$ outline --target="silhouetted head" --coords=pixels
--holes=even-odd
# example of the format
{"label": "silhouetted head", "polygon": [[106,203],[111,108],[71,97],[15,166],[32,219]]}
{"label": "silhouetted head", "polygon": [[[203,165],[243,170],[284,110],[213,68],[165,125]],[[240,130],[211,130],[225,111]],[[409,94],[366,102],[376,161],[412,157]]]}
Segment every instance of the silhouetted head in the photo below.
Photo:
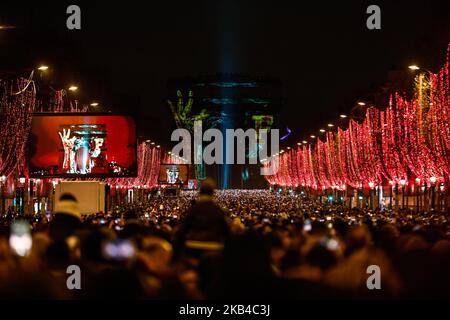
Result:
{"label": "silhouetted head", "polygon": [[206,178],[206,179],[202,181],[200,189],[200,194],[212,196],[214,193],[215,188],[216,190],[216,185],[215,181],[211,178]]}
{"label": "silhouetted head", "polygon": [[81,217],[81,214],[79,209],[78,202],[75,196],[69,193],[65,193],[60,196],[60,197],[55,207],[55,214],[64,214],[72,216],[78,219],[82,218]]}
{"label": "silhouetted head", "polygon": [[54,216],[50,223],[49,234],[51,239],[55,241],[64,241],[68,237],[74,234],[81,226],[81,213],[79,209],[78,203],[76,199],[72,194],[68,193],[63,193],[56,204],[54,212]]}

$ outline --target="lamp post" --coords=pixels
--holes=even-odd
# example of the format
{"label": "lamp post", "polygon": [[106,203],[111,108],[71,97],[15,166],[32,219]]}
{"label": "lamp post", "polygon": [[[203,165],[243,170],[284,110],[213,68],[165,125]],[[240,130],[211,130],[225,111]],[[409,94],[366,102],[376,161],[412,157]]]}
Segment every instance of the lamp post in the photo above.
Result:
{"label": "lamp post", "polygon": [[[40,192],[40,186],[42,182],[40,179],[36,179],[35,183],[36,187],[36,193],[35,193],[37,201],[37,214],[40,215],[42,210],[41,205],[41,196],[39,190]],[[34,203],[33,205],[33,213],[34,211]]]}
{"label": "lamp post", "polygon": [[420,178],[417,178],[415,179],[416,183],[416,211],[419,212],[420,205],[419,201],[420,199],[420,189],[421,191],[420,182]]}
{"label": "lamp post", "polygon": [[443,212],[445,209],[445,192],[444,194],[445,188],[444,183],[441,183],[439,188],[440,190],[440,194],[439,198],[440,208]]}
{"label": "lamp post", "polygon": [[373,211],[374,207],[374,188],[375,184],[374,182],[370,182],[368,183],[370,190],[370,207]]}
{"label": "lamp post", "polygon": [[24,213],[24,193],[26,178],[22,172],[19,178],[20,194],[20,215],[23,215]]}
{"label": "lamp post", "polygon": [[5,187],[6,179],[7,179],[5,175],[3,175],[0,177],[1,189],[1,198],[2,202],[1,213],[3,217],[5,214]]}
{"label": "lamp post", "polygon": [[437,180],[437,178],[433,176],[431,178],[430,176],[431,188],[431,207],[434,211],[435,207],[435,184]]}
{"label": "lamp post", "polygon": [[399,190],[398,185],[398,183],[396,183],[394,187],[395,199],[395,211],[398,211],[399,205],[398,188]]}
{"label": "lamp post", "polygon": [[377,187],[376,185],[377,199],[377,207],[381,209],[384,209],[385,205],[384,196],[384,192],[382,184],[380,183]]}
{"label": "lamp post", "polygon": [[406,180],[401,178],[400,183],[402,187],[402,209],[404,209],[405,205],[405,190]]}
{"label": "lamp post", "polygon": [[389,208],[392,209],[393,207],[393,193],[394,185],[393,181],[389,181],[390,188],[389,197],[390,198],[389,201]]}
{"label": "lamp post", "polygon": [[33,179],[29,179],[29,188],[27,189],[28,201],[29,209],[28,207],[28,212],[31,214],[35,213],[34,212],[34,190],[33,192],[34,187],[34,183]]}
{"label": "lamp post", "polygon": [[56,187],[58,183],[58,181],[54,180],[52,180],[52,211],[56,210],[55,209],[56,202],[55,195],[56,191]]}
{"label": "lamp post", "polygon": [[427,183],[425,183],[421,186],[422,196],[422,205],[424,211],[428,210],[428,206],[427,187]]}

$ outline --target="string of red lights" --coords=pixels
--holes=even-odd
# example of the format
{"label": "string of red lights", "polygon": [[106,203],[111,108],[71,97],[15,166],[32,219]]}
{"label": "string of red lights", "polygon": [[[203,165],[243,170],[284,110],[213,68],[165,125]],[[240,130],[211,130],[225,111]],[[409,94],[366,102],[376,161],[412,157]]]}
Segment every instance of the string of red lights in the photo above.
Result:
{"label": "string of red lights", "polygon": [[145,189],[150,189],[154,187],[158,184],[158,179],[161,154],[161,149],[147,142],[143,142],[138,145],[138,154],[137,158],[138,164],[138,173],[136,178],[110,178],[103,180],[108,184],[116,188],[132,188],[137,187]]}
{"label": "string of red lights", "polygon": [[36,89],[32,80],[21,78],[14,80],[0,80],[1,99],[0,104],[0,171],[3,176],[7,177],[15,171],[22,172],[24,171],[26,156],[25,158],[26,145],[29,134],[28,134],[35,105],[36,97]]}

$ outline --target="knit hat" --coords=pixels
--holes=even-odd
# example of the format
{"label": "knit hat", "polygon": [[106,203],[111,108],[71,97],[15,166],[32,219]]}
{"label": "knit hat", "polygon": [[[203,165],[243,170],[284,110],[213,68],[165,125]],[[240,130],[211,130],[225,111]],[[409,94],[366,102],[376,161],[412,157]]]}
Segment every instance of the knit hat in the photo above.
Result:
{"label": "knit hat", "polygon": [[200,194],[208,195],[212,196],[216,188],[216,184],[214,180],[211,178],[206,178],[206,179],[202,181],[200,189]]}
{"label": "knit hat", "polygon": [[64,194],[60,197],[59,202],[56,203],[55,210],[54,209],[55,214],[65,214],[73,216],[79,219],[81,219],[81,213],[79,209],[78,203],[76,199],[73,195],[69,194]]}

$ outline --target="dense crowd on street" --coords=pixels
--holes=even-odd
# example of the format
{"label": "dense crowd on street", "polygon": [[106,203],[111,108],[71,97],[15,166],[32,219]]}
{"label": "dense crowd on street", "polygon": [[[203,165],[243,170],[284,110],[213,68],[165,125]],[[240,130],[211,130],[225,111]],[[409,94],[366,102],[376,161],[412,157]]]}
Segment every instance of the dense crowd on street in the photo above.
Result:
{"label": "dense crowd on street", "polygon": [[[271,298],[275,299],[364,298],[370,299],[387,298],[445,297],[450,287],[450,233],[448,213],[348,208],[340,205],[319,203],[299,194],[282,194],[265,190],[214,190],[214,182],[206,180],[200,192],[186,191],[175,197],[154,196],[143,202],[115,206],[111,212],[81,216],[75,196],[64,194],[52,214],[26,218],[29,229],[12,227],[20,223],[18,217],[6,216],[0,219],[0,298],[37,298],[76,299],[105,298],[156,299]],[[78,265],[81,271],[80,289],[69,290],[67,267],[71,265]],[[373,279],[369,266],[379,266],[380,283]],[[29,249],[23,236],[29,233],[31,239]],[[382,289],[368,289],[374,285]]]}

